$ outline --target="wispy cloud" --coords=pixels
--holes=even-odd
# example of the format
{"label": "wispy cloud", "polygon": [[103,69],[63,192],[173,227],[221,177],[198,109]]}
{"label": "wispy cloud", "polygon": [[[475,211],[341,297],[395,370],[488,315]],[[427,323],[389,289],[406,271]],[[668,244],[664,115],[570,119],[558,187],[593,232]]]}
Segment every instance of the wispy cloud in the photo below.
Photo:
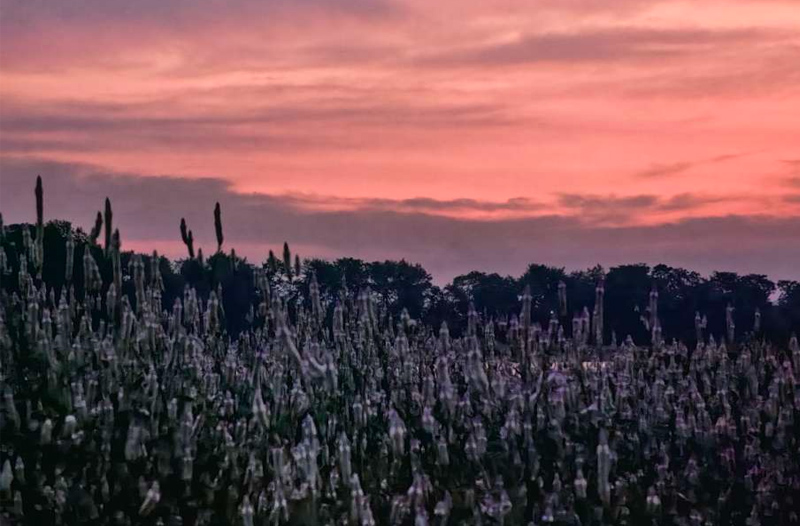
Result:
{"label": "wispy cloud", "polygon": [[787,166],[792,174],[800,174],[800,159],[790,159],[781,161],[785,166]]}
{"label": "wispy cloud", "polygon": [[668,176],[683,173],[698,165],[697,163],[687,162],[674,162],[676,163],[656,164],[652,165],[651,167],[638,173],[637,176],[648,178]]}
{"label": "wispy cloud", "polygon": [[682,193],[660,201],[659,210],[670,211],[685,211],[694,209],[709,204],[723,202],[731,199],[729,197],[698,195],[687,193]]}
{"label": "wispy cloud", "polygon": [[641,195],[618,197],[614,195],[606,196],[579,194],[562,194],[559,198],[559,204],[565,207],[573,209],[579,209],[583,212],[593,213],[598,212],[605,212],[619,210],[628,210],[646,208],[651,207],[657,203],[658,197],[651,195]]}
{"label": "wispy cloud", "polygon": [[696,167],[707,165],[716,164],[740,158],[750,154],[746,153],[740,153],[736,154],[724,154],[696,161],[687,161],[652,165],[651,167],[636,174],[639,178],[655,178],[676,175],[689,171]]}
{"label": "wispy cloud", "polygon": [[[800,159],[789,159],[781,161],[781,165],[787,169],[787,174],[782,176],[780,180],[786,186],[793,188],[800,188]],[[788,202],[797,202],[794,196],[789,196]]]}
{"label": "wispy cloud", "polygon": [[557,199],[557,204],[566,209],[568,214],[573,215],[588,223],[619,226],[640,223],[643,218],[658,217],[665,213],[688,212],[696,211],[710,204],[737,200],[734,196],[707,195],[686,192],[666,197],[650,194],[627,196],[584,194],[560,194]]}
{"label": "wispy cloud", "polygon": [[504,201],[488,201],[466,198],[441,200],[423,197],[404,199],[366,198],[346,198],[334,196],[299,194],[288,194],[281,197],[299,208],[311,210],[355,210],[409,212],[420,212],[434,214],[454,214],[459,215],[477,213],[501,213],[505,214],[514,213],[529,213],[545,210],[545,204],[523,197],[510,198]]}
{"label": "wispy cloud", "polygon": [[774,34],[752,29],[732,30],[663,29],[628,27],[616,27],[612,29],[586,29],[576,32],[534,34],[522,36],[510,42],[469,47],[426,57],[423,62],[438,66],[446,65],[493,66],[545,62],[577,63],[661,60],[705,52],[718,46],[729,46],[775,36]]}
{"label": "wispy cloud", "polygon": [[346,99],[322,99],[309,106],[298,102],[284,103],[252,109],[246,112],[234,107],[206,112],[189,111],[180,115],[164,114],[164,108],[169,108],[173,101],[161,100],[138,105],[85,103],[68,101],[39,105],[15,105],[12,101],[3,103],[2,148],[6,153],[36,151],[43,153],[54,150],[113,151],[146,148],[240,150],[260,150],[299,151],[313,149],[344,149],[362,147],[364,137],[334,133],[331,127],[375,128],[390,122],[393,129],[485,128],[509,126],[517,121],[503,105],[472,104],[429,105],[411,100],[380,104],[366,100]]}

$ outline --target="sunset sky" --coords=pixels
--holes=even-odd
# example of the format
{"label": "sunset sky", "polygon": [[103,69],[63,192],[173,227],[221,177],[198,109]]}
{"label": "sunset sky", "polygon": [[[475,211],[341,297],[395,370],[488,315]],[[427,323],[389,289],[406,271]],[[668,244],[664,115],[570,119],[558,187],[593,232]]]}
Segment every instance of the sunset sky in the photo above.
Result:
{"label": "sunset sky", "polygon": [[715,269],[764,273],[775,279],[800,278],[800,7],[797,0],[403,0],[0,0],[0,207],[6,223],[34,220],[34,176],[44,177],[46,217],[67,219],[88,229],[105,196],[111,197],[125,248],[183,256],[177,225],[184,216],[206,252],[213,250],[213,203],[221,201],[227,246],[259,262],[286,240],[304,257],[349,255],[369,259],[404,258],[423,264],[439,282],[473,269],[519,274],[533,261],[575,269],[600,264],[667,262],[707,273]]}

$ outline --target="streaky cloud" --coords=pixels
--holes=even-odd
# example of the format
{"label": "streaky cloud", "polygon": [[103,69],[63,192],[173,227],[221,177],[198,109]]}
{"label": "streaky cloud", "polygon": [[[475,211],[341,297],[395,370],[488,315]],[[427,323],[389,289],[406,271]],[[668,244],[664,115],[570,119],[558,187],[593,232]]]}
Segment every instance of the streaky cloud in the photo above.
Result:
{"label": "streaky cloud", "polygon": [[[444,216],[423,211],[360,208],[331,211],[309,210],[287,196],[236,193],[227,181],[217,178],[196,179],[116,173],[96,166],[5,157],[0,163],[3,185],[0,204],[7,222],[31,221],[34,216],[32,185],[36,174],[41,172],[47,194],[47,217],[65,219],[87,228],[94,214],[91,203],[99,209],[106,195],[111,198],[123,239],[137,244],[172,242],[180,255],[179,218],[185,217],[201,246],[214,244],[212,212],[216,201],[220,202],[226,218],[226,237],[232,246],[244,245],[251,260],[263,260],[269,248],[278,248],[284,240],[301,245],[317,247],[326,254],[370,258],[401,257],[422,263],[442,281],[475,268],[517,274],[532,260],[580,269],[598,262],[607,265],[633,261],[662,262],[709,271],[717,269],[731,269],[743,272],[758,271],[779,278],[800,278],[795,262],[800,256],[800,216],[734,215],[690,218],[652,225],[604,226],[584,221],[576,215],[542,214],[537,216],[484,220]],[[563,195],[562,200],[576,209],[621,206],[635,210],[662,205],[654,196],[614,197],[604,202],[602,196]],[[447,208],[454,203],[430,203]]]}

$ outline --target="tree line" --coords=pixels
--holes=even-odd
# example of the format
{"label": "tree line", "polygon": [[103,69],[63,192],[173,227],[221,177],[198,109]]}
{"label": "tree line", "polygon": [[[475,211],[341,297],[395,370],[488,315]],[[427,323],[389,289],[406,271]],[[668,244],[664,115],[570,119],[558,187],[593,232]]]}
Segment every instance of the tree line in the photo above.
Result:
{"label": "tree line", "polygon": [[[379,297],[391,315],[399,319],[405,309],[409,316],[432,328],[446,322],[455,335],[465,330],[470,309],[503,322],[518,314],[519,297],[527,285],[532,296],[532,318],[544,326],[554,315],[567,322],[575,315],[595,307],[597,283],[604,282],[605,340],[630,336],[637,342],[648,343],[650,330],[647,324],[651,293],[656,290],[658,315],[664,337],[689,342],[696,340],[696,319],[702,319],[706,332],[719,338],[726,335],[726,316],[731,308],[737,336],[753,335],[775,341],[785,342],[800,325],[800,282],[788,280],[774,282],[764,275],[716,271],[707,277],[693,271],[667,265],[628,264],[605,269],[599,265],[589,269],[569,272],[563,268],[533,263],[518,277],[475,271],[458,276],[444,286],[435,285],[430,274],[421,265],[401,261],[367,261],[346,257],[331,261],[315,258],[301,260],[285,243],[282,259],[271,253],[262,264],[254,264],[232,252],[222,252],[220,241],[217,252],[205,259],[201,252],[175,261],[153,254],[140,256],[148,273],[155,262],[163,281],[162,304],[168,310],[188,285],[195,288],[204,301],[211,291],[220,291],[227,330],[233,337],[250,326],[252,315],[250,309],[256,294],[255,271],[261,268],[274,288],[292,307],[314,278],[324,303],[353,300],[359,292],[368,289]],[[89,233],[57,219],[43,225],[43,258],[40,277],[59,295],[71,286],[75,294],[84,295],[84,268],[75,263],[71,276],[65,275],[68,237],[74,244],[74,262],[82,261],[84,250],[91,250],[105,283],[110,283],[114,265],[109,252],[98,244],[99,226]],[[2,287],[7,294],[17,292],[18,284],[6,278],[18,270],[25,243],[25,230],[35,236],[36,225],[15,224],[4,227],[2,241],[4,276]],[[127,294],[133,287],[130,266],[134,252],[121,251],[122,291]],[[559,306],[560,286],[563,290],[566,312]],[[106,244],[113,243],[113,234],[106,235]]]}

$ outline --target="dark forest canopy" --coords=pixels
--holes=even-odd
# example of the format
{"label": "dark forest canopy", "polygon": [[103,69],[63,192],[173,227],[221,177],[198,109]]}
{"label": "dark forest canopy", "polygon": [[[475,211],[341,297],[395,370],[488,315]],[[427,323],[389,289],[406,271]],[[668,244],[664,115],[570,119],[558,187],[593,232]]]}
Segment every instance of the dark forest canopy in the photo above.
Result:
{"label": "dark forest canopy", "polygon": [[[573,316],[594,308],[598,282],[604,280],[604,340],[609,341],[615,336],[620,340],[629,335],[638,343],[649,343],[651,330],[648,326],[651,290],[657,291],[657,309],[663,336],[691,343],[696,340],[696,316],[705,317],[707,333],[721,339],[727,334],[726,315],[730,305],[737,338],[750,337],[760,316],[758,336],[783,343],[800,327],[800,284],[796,281],[772,281],[765,275],[716,272],[706,277],[689,270],[663,265],[634,264],[574,271],[533,263],[518,277],[475,271],[458,276],[442,288],[434,284],[430,275],[422,266],[404,261],[366,261],[346,257],[331,261],[312,259],[271,258],[258,265],[221,249],[206,259],[200,253],[174,262],[159,256],[158,266],[164,285],[161,305],[168,310],[187,285],[195,287],[203,301],[211,291],[221,289],[225,323],[230,334],[235,335],[247,328],[252,318],[250,311],[256,292],[254,269],[264,268],[272,288],[292,305],[308,290],[312,275],[316,277],[323,302],[330,310],[342,294],[352,299],[368,287],[397,319],[405,308],[410,316],[433,328],[445,321],[456,336],[465,330],[470,303],[479,314],[502,320],[519,314],[520,295],[526,286],[530,287],[534,320],[545,326],[554,314],[568,330]],[[58,220],[45,223],[41,277],[58,297],[66,283],[65,267],[68,236],[74,240],[74,263],[70,282],[79,296],[84,292],[83,253],[88,247],[98,264],[105,284],[111,282],[113,259],[97,241],[99,229],[89,234],[67,222]],[[10,278],[18,270],[27,230],[35,241],[37,225],[16,224],[6,226],[0,243],[5,271],[0,278],[3,290],[12,294],[19,284]],[[120,253],[123,294],[133,291],[130,266],[133,252]],[[559,284],[565,289],[566,311],[559,309]],[[142,255],[149,280],[153,255]]]}

